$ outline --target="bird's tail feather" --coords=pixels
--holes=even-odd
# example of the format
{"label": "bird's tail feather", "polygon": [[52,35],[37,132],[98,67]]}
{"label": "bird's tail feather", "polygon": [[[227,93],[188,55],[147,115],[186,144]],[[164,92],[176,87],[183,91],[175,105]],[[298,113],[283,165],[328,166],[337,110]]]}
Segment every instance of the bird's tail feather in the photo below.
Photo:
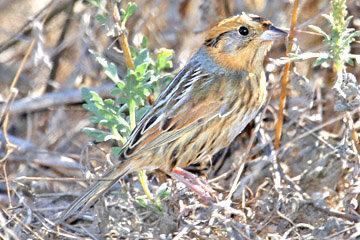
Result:
{"label": "bird's tail feather", "polygon": [[101,178],[112,179],[111,181],[101,180],[94,183],[88,188],[86,192],[82,194],[73,202],[71,204],[61,215],[58,221],[57,220],[57,225],[61,223],[69,217],[80,208],[82,210],[76,215],[78,216],[82,213],[98,198],[102,195],[113,186],[116,182],[130,171],[131,171],[131,161],[127,161],[119,165],[116,165],[107,170]]}

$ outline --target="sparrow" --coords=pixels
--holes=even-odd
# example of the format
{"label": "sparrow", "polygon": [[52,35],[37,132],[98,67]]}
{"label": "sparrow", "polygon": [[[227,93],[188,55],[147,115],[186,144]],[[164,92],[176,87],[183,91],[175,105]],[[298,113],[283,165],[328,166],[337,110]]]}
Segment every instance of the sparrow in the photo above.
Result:
{"label": "sparrow", "polygon": [[257,114],[261,108],[266,97],[266,78],[263,66],[264,58],[275,40],[287,36],[287,32],[275,27],[269,20],[255,15],[243,13],[223,20],[206,33],[205,41],[183,69],[179,71],[135,127],[123,148],[117,163],[110,168],[102,176],[113,181],[96,181],[65,210],[60,217],[60,222],[66,219],[79,209],[84,210],[108,190],[121,178],[134,171],[159,169],[181,181],[205,199],[211,198],[210,194],[213,190],[195,176],[182,169],[188,165],[203,161],[231,143],[234,139]]}

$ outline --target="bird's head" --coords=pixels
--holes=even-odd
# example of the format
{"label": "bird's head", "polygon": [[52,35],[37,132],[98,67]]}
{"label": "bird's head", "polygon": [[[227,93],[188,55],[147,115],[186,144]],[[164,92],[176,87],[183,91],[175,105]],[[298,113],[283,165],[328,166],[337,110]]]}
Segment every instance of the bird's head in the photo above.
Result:
{"label": "bird's head", "polygon": [[242,15],[236,16],[222,20],[219,24],[211,29],[206,36],[204,46],[210,56],[220,65],[226,69],[236,71],[256,69],[262,68],[263,61],[267,52],[270,48],[274,40],[281,38],[287,35],[287,33],[273,26],[270,21],[261,17],[254,15],[248,15],[243,13]]}

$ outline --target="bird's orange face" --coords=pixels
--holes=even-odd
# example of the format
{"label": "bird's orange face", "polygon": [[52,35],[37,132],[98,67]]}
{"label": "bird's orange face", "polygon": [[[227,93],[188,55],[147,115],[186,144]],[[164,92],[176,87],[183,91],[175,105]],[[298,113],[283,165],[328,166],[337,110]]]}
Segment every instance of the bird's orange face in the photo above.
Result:
{"label": "bird's orange face", "polygon": [[255,15],[249,15],[243,14],[243,15],[230,18],[224,20],[210,30],[206,37],[204,45],[208,52],[218,64],[222,65],[226,69],[238,71],[247,69],[251,71],[256,69],[261,65],[266,54],[274,40],[283,37],[287,35],[287,33],[273,26],[271,22],[265,19]]}

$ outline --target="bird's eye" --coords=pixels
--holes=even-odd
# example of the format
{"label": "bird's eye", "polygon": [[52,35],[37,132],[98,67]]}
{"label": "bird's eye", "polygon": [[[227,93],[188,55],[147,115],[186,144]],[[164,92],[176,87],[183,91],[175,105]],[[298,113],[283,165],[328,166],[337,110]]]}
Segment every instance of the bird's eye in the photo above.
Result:
{"label": "bird's eye", "polygon": [[248,35],[249,33],[249,29],[243,26],[239,28],[239,33],[244,36]]}

